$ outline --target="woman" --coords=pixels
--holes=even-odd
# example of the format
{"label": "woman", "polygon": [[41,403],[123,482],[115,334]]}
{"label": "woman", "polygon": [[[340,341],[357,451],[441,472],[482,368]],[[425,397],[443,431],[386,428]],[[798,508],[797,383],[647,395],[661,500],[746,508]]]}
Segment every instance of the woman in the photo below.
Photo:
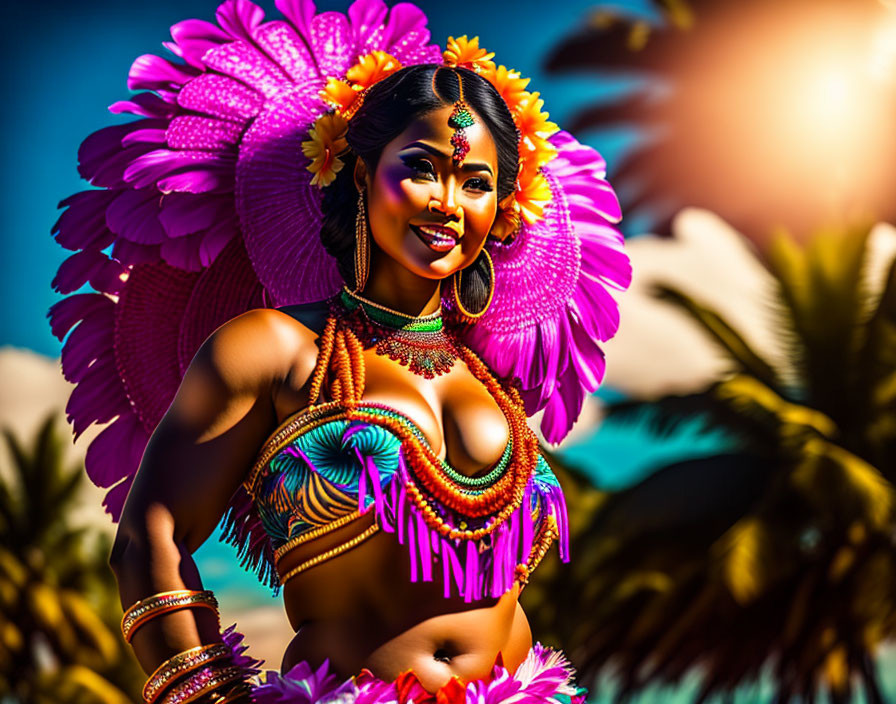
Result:
{"label": "woman", "polygon": [[[364,54],[343,74],[324,76],[325,57],[313,51],[323,31],[341,36],[334,12],[315,17],[309,6],[281,8],[292,23],[264,23],[249,3],[231,1],[218,10],[221,27],[183,23],[172,32],[188,65],[203,64],[176,85],[151,84],[161,98],[192,113],[178,116],[156,106],[149,120],[165,120],[166,153],[133,155],[123,179],[149,191],[164,224],[166,194],[184,187],[185,165],[230,127],[212,108],[252,102],[235,88],[204,103],[206,123],[195,123],[197,84],[210,88],[215,71],[253,83],[264,98],[237,142],[236,207],[249,254],[261,230],[270,241],[279,219],[293,217],[287,235],[305,247],[317,229],[345,287],[322,301],[250,310],[215,329],[188,364],[172,402],[154,429],[127,497],[112,557],[125,609],[123,631],[150,677],[144,694],[148,701],[318,701],[339,695],[358,702],[475,697],[501,684],[540,700],[576,694],[565,660],[533,642],[517,596],[554,537],[565,559],[565,510],[561,492],[525,422],[526,411],[545,406],[549,440],[565,434],[603,370],[595,338],[606,339],[616,330],[615,309],[602,284],[628,285],[628,268],[617,235],[591,200],[600,158],[557,131],[518,75],[495,66],[474,41],[454,40],[438,63],[426,46],[401,61],[380,49]],[[282,586],[286,611],[296,634],[283,659],[282,672],[251,688],[246,683],[255,670],[230,632],[221,637],[214,598],[204,590],[191,556],[227,513],[228,536],[268,582]],[[272,37],[287,30],[304,41],[319,81],[303,88],[281,40],[281,65],[293,71],[291,91],[274,90],[246,59],[249,46],[272,52]],[[358,2],[348,13],[367,37],[406,51],[411,32],[376,2]],[[282,185],[305,161],[305,194],[320,188],[322,217],[272,201],[258,183]],[[527,305],[527,291],[517,286],[533,273],[540,303]],[[302,114],[294,94],[326,101]],[[277,160],[293,161],[289,177],[279,177]],[[132,127],[120,146],[141,141]],[[158,170],[177,148],[180,161]],[[601,241],[584,223],[601,224]],[[293,148],[301,133],[304,161]],[[575,279],[557,263],[574,264]],[[520,262],[532,269],[513,279]],[[560,340],[545,334],[546,319]],[[123,290],[119,307],[133,300]]]}

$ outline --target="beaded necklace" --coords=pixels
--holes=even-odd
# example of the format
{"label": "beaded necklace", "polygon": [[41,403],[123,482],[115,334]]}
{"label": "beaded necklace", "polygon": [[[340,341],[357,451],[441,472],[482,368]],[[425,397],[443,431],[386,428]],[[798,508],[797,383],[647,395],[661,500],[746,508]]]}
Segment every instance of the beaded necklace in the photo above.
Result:
{"label": "beaded necklace", "polygon": [[371,301],[344,287],[337,300],[343,310],[343,314],[365,349],[374,348],[379,355],[386,356],[409,368],[413,373],[429,378],[449,372],[458,356],[456,344],[446,331],[440,310],[430,315],[417,317],[407,315]]}
{"label": "beaded necklace", "polygon": [[[484,477],[471,478],[445,471],[443,462],[420,436],[419,430],[401,418],[370,407],[361,400],[365,383],[365,369],[362,344],[356,335],[351,321],[331,315],[320,339],[320,351],[309,391],[311,403],[317,403],[326,381],[333,407],[343,409],[337,414],[342,418],[372,423],[385,427],[401,440],[408,466],[414,478],[404,484],[407,494],[431,529],[450,539],[480,540],[506,521],[522,504],[527,484],[535,471],[539,456],[537,440],[527,424],[522,400],[516,388],[500,383],[480,358],[465,346],[458,344],[454,349],[476,379],[485,386],[504,414],[510,430],[509,455]],[[464,520],[455,520],[446,515],[443,507],[463,517],[485,519],[479,528],[469,529]]]}

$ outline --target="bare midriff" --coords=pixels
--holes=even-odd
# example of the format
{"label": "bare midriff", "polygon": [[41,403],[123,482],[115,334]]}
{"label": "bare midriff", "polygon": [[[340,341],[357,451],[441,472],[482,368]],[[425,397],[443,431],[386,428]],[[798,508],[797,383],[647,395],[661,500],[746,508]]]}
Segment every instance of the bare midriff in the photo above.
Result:
{"label": "bare midriff", "polygon": [[[286,651],[282,665],[284,673],[302,659],[316,666],[328,658],[332,670],[345,679],[365,668],[381,679],[390,681],[406,670],[413,670],[425,688],[433,692],[455,675],[465,681],[487,676],[499,654],[511,672],[523,660],[531,646],[531,634],[526,617],[519,604],[517,586],[500,597],[467,604],[459,597],[445,598],[440,578],[431,583],[411,583],[406,549],[398,544],[395,536],[380,531],[357,546],[296,575],[283,587],[286,612],[296,634]],[[360,534],[373,523],[372,512],[333,532],[295,548],[281,558],[279,569],[281,573]]]}

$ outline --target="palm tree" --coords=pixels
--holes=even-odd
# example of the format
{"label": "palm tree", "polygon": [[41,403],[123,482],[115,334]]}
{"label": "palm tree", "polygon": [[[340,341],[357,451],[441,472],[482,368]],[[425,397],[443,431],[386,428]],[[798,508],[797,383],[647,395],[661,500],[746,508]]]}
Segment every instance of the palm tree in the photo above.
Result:
{"label": "palm tree", "polygon": [[833,702],[848,702],[858,681],[870,703],[884,703],[873,661],[878,644],[896,634],[896,262],[891,262],[882,291],[872,294],[864,278],[869,228],[822,232],[802,248],[783,235],[768,247],[769,267],[776,280],[783,341],[790,354],[787,370],[765,361],[735,329],[709,307],[672,288],[658,288],[657,294],[686,313],[731,360],[731,374],[694,394],[624,401],[609,408],[608,423],[649,417],[656,432],[663,435],[696,418],[731,435],[734,452],[664,466],[639,485],[604,499],[574,540],[572,551],[579,557],[571,572],[559,572],[546,587],[565,608],[534,627],[551,629],[572,646],[571,655],[589,677],[615,670],[624,696],[656,682],[675,683],[687,672],[702,673],[697,702],[757,678],[769,667],[779,703],[799,696],[810,702],[825,689]]}
{"label": "palm tree", "polygon": [[[765,239],[774,225],[783,225],[803,237],[835,217],[867,216],[892,223],[896,214],[896,201],[891,197],[896,139],[890,120],[896,105],[892,46],[894,10],[876,0],[648,0],[652,13],[634,12],[623,3],[597,2],[598,8],[555,48],[547,63],[548,72],[592,72],[601,77],[638,77],[635,86],[609,101],[603,98],[580,109],[568,128],[575,133],[621,126],[637,128],[643,138],[616,164],[611,164],[611,180],[619,191],[627,222],[639,222],[638,213],[653,216],[655,233],[668,234],[671,217],[685,206],[708,208],[751,237]],[[604,135],[594,136],[599,147]]]}
{"label": "palm tree", "polygon": [[114,581],[107,565],[109,537],[92,535],[88,529],[70,527],[67,517],[77,500],[85,472],[81,466],[62,467],[62,441],[55,430],[55,413],[42,422],[32,449],[26,449],[10,431],[3,431],[13,462],[0,473],[0,649],[0,689],[11,693],[14,702],[48,704],[62,701],[89,704],[123,704],[140,700],[141,671],[118,634],[116,615],[119,611]]}

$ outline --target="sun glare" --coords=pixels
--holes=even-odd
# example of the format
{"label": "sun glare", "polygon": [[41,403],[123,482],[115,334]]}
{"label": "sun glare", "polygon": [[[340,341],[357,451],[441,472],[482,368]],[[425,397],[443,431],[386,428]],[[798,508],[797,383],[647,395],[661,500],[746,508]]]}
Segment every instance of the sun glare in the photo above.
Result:
{"label": "sun glare", "polygon": [[681,94],[675,106],[679,127],[685,135],[699,126],[689,158],[689,168],[703,173],[693,195],[727,212],[752,220],[759,202],[777,222],[789,222],[801,230],[819,223],[872,215],[893,182],[886,156],[894,150],[893,116],[896,111],[892,82],[896,57],[896,13],[879,10],[874,19],[845,5],[818,7],[813,11],[801,2],[799,8],[776,5],[748,17],[717,17],[719,31],[711,35],[712,48],[706,47],[699,61],[693,53],[678,66]]}
{"label": "sun glare", "polygon": [[889,16],[874,30],[869,59],[869,70],[872,78],[878,82],[893,85],[896,81],[896,3],[887,3]]}

